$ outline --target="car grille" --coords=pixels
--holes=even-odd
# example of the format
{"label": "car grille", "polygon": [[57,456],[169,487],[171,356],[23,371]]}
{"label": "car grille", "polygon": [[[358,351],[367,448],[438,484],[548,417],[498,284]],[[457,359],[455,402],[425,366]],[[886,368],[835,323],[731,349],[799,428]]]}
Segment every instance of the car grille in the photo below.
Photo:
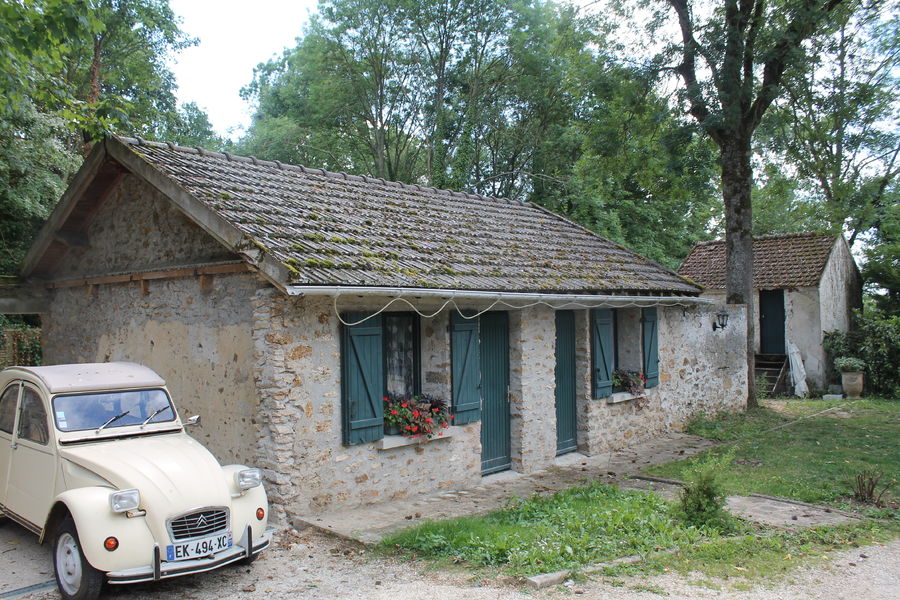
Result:
{"label": "car grille", "polygon": [[169,520],[169,531],[173,541],[179,541],[208,536],[220,532],[228,531],[228,511],[224,508],[209,508],[189,513]]}

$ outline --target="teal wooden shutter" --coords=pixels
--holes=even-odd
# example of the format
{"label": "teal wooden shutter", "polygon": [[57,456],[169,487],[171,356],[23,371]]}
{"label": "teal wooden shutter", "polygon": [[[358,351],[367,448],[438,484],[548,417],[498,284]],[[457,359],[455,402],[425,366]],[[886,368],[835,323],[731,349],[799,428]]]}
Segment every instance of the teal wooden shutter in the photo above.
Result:
{"label": "teal wooden shutter", "polygon": [[[382,438],[384,434],[383,419],[383,396],[384,392],[382,319],[379,315],[354,326],[343,326],[342,331],[342,342],[341,353],[343,444],[350,445],[373,441]],[[358,321],[367,315],[357,313],[344,315],[345,320],[352,322]]]}
{"label": "teal wooden shutter", "polygon": [[451,315],[451,329],[452,412],[455,416],[454,423],[460,425],[479,420],[481,416],[481,376],[478,331],[478,319],[466,319],[454,311]]}
{"label": "teal wooden shutter", "polygon": [[614,346],[613,323],[613,313],[611,309],[591,309],[592,372],[592,396],[598,399],[612,394],[612,375],[614,367]]}
{"label": "teal wooden shutter", "polygon": [[643,371],[646,378],[645,388],[649,388],[657,386],[659,382],[658,335],[658,325],[657,308],[651,307],[642,309],[642,339]]}

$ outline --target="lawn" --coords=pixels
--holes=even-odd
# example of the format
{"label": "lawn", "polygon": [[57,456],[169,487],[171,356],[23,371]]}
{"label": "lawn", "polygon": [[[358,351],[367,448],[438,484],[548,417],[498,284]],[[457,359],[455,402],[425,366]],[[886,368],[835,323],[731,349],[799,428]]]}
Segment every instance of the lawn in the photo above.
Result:
{"label": "lawn", "polygon": [[[760,493],[810,502],[846,507],[853,494],[853,476],[864,468],[883,472],[883,483],[900,477],[900,401],[867,399],[836,405],[831,402],[796,400],[766,401],[761,409],[696,421],[689,426],[687,432],[728,443],[708,451],[717,454],[734,447],[735,461],[720,479],[728,494]],[[678,479],[692,463],[705,455],[649,468],[647,473]],[[900,517],[896,504],[897,488],[883,496],[894,508],[879,516]],[[836,410],[821,413],[830,407]]]}
{"label": "lawn", "polygon": [[506,509],[483,516],[430,522],[400,532],[382,542],[384,547],[415,553],[417,557],[448,560],[481,567],[499,567],[512,575],[526,575],[572,568],[637,554],[645,555],[656,550],[678,547],[690,547],[700,542],[722,537],[716,531],[699,529],[682,524],[671,517],[671,505],[654,494],[620,490],[616,487],[595,483],[568,489],[550,496],[535,496],[527,500],[513,499]]}
{"label": "lawn", "polygon": [[[495,568],[513,575],[528,575],[582,567],[636,554],[646,558],[640,565],[612,569],[652,571],[666,569],[702,572],[713,577],[734,576],[749,578],[776,575],[806,559],[849,544],[859,545],[896,535],[900,529],[896,495],[886,494],[887,509],[868,509],[869,515],[896,519],[892,521],[865,521],[850,525],[786,531],[735,521],[722,530],[689,526],[677,518],[672,504],[653,494],[623,490],[598,483],[589,483],[552,495],[512,500],[505,509],[483,516],[424,523],[386,538],[381,546],[385,551],[472,567]],[[768,401],[761,409],[697,421],[689,426],[690,433],[726,442],[696,457],[647,469],[651,474],[684,479],[686,469],[709,453],[734,452],[734,460],[721,474],[721,484],[727,494],[760,493],[849,508],[853,475],[864,468],[883,471],[885,482],[900,475],[900,402],[868,399],[840,404],[795,400]]]}

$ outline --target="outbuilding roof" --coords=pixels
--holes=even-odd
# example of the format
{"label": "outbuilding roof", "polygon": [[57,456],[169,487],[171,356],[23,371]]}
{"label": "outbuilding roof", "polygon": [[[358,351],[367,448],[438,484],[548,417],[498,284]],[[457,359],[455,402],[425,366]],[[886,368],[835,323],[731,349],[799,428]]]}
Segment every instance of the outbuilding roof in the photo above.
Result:
{"label": "outbuilding roof", "polygon": [[[346,286],[554,293],[699,295],[699,288],[672,271],[535,204],[467,194],[340,173],[131,138],[109,138],[102,143],[107,156],[133,174],[144,178],[178,203],[181,209],[211,234],[251,261],[278,286]],[[45,249],[34,248],[26,259],[24,275],[52,264],[53,252],[65,250],[47,233]],[[49,224],[69,230],[85,227],[66,224],[63,212]]]}
{"label": "outbuilding roof", "polygon": [[[805,232],[801,233],[762,236],[754,238],[753,285],[755,289],[775,289],[817,286],[838,236],[827,234]],[[679,269],[679,273],[707,288],[722,289],[726,288],[725,267],[725,241],[712,241],[696,243]]]}

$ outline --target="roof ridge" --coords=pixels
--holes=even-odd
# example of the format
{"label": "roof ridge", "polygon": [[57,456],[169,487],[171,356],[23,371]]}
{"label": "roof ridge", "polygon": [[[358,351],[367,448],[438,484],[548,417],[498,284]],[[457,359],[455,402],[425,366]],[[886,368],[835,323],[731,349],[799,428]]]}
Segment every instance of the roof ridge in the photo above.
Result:
{"label": "roof ridge", "polygon": [[[836,238],[838,234],[833,234],[825,232],[807,231],[802,232],[796,232],[777,234],[767,234],[753,237],[754,241],[765,240],[786,239],[807,237],[830,238]],[[711,240],[694,242],[693,247],[699,246],[719,244],[723,244],[727,240],[721,239]]]}
{"label": "roof ridge", "polygon": [[377,183],[382,185],[421,192],[435,193],[452,197],[483,201],[498,201],[527,205],[533,204],[526,201],[457,191],[416,184],[412,184],[361,175],[349,174],[345,172],[336,172],[323,169],[283,163],[276,160],[272,161],[261,159],[251,156],[245,156],[224,152],[211,151],[199,146],[193,147],[179,145],[172,142],[163,142],[147,140],[139,137],[113,136],[119,141],[129,145],[138,146],[147,146],[160,149],[192,153],[207,157],[222,158],[232,162],[248,163],[258,166],[274,167],[282,170],[293,171],[351,181],[359,181],[365,183]]}

